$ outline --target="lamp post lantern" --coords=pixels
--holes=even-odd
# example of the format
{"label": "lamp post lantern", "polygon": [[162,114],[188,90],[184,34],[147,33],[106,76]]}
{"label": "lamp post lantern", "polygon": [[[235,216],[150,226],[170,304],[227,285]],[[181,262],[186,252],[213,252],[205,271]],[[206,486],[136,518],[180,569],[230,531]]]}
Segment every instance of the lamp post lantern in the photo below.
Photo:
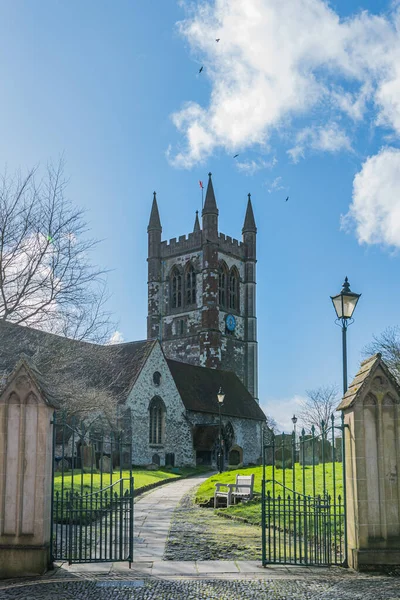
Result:
{"label": "lamp post lantern", "polygon": [[349,281],[346,275],[341,292],[337,295],[332,297],[331,298],[337,317],[338,325],[342,326],[342,341],[343,363],[343,394],[345,394],[347,390],[347,343],[346,334],[348,325],[352,324],[353,322],[352,316],[353,314],[361,294],[351,293]]}
{"label": "lamp post lantern", "polygon": [[218,463],[218,469],[220,474],[223,470],[223,459],[222,436],[222,427],[221,408],[223,405],[225,394],[220,386],[217,396],[219,412],[219,440]]}
{"label": "lamp post lantern", "polygon": [[294,413],[293,416],[291,419],[291,420],[293,424],[293,426],[294,436],[296,440],[296,424],[298,419],[297,418]]}

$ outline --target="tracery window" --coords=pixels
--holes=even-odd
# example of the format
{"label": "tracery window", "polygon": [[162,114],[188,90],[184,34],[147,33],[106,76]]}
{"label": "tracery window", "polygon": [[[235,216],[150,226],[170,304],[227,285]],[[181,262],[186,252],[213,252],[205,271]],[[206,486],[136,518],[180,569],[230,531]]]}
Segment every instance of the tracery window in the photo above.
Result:
{"label": "tracery window", "polygon": [[190,263],[186,271],[186,280],[185,284],[186,294],[186,304],[190,305],[196,303],[196,274],[193,265]]}
{"label": "tracery window", "polygon": [[150,401],[149,411],[150,415],[149,432],[149,443],[158,445],[163,443],[165,424],[165,406],[161,398],[156,396]]}
{"label": "tracery window", "polygon": [[171,273],[171,278],[170,282],[171,286],[171,308],[177,308],[182,306],[182,277],[180,272],[177,267],[174,267]]}
{"label": "tracery window", "polygon": [[219,306],[225,308],[227,305],[227,289],[226,291],[227,283],[227,268],[225,263],[220,263],[219,267],[218,278],[218,290]]}
{"label": "tracery window", "polygon": [[230,270],[229,279],[229,308],[233,310],[239,310],[239,276],[236,268],[234,267]]}

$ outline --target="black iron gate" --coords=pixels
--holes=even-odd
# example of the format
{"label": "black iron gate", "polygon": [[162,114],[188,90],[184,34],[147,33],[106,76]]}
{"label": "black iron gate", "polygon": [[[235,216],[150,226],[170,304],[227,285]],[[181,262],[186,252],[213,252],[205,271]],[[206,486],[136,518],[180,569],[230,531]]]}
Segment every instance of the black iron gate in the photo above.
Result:
{"label": "black iron gate", "polygon": [[133,518],[134,484],[131,461],[131,436],[120,430],[116,431],[109,425],[106,430],[101,418],[93,420],[90,424],[80,423],[74,418],[54,415],[53,456],[54,460],[52,505],[52,561],[67,560],[71,563],[133,561]]}
{"label": "black iron gate", "polygon": [[303,429],[298,439],[294,430],[292,434],[268,435],[263,444],[262,521],[262,562],[264,567],[270,563],[316,565],[338,565],[347,566],[347,555],[345,468],[344,424],[342,415],[341,425],[335,425],[333,415],[330,423],[321,423],[320,434],[313,428],[308,436]]}

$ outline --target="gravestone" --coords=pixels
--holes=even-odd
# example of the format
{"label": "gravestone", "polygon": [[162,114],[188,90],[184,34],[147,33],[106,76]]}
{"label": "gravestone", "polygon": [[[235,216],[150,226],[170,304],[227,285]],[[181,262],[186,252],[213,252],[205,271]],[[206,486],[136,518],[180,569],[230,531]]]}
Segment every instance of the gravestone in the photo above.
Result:
{"label": "gravestone", "polygon": [[152,457],[152,463],[158,466],[160,466],[160,457],[156,452]]}
{"label": "gravestone", "polygon": [[146,466],[146,470],[153,471],[155,471],[159,469],[159,466],[153,463],[150,463],[150,464]]}
{"label": "gravestone", "polygon": [[100,460],[99,465],[100,470],[104,473],[110,473],[112,470],[111,460],[109,456],[103,455],[102,459]]}
{"label": "gravestone", "polygon": [[56,464],[56,469],[54,469],[58,472],[66,471],[70,469],[70,464],[68,460],[64,458],[63,458],[57,463]]}
{"label": "gravestone", "polygon": [[91,444],[81,447],[81,449],[83,461],[83,467],[90,468],[93,466],[94,469],[95,465],[95,450],[92,444]]}
{"label": "gravestone", "polygon": [[165,458],[165,466],[169,466],[174,467],[175,463],[175,454],[173,453],[166,453]]}

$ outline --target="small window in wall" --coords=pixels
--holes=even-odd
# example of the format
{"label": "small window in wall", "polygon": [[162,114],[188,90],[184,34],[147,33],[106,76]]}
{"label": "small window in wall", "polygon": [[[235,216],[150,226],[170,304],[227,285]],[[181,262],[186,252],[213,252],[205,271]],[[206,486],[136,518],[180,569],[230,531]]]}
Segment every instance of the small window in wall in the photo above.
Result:
{"label": "small window in wall", "polygon": [[149,407],[150,418],[149,429],[149,443],[159,445],[163,444],[164,433],[165,423],[165,405],[160,397],[155,396],[151,401]]}
{"label": "small window in wall", "polygon": [[184,335],[186,331],[186,327],[185,320],[183,319],[179,319],[175,321],[175,334],[178,335]]}
{"label": "small window in wall", "polygon": [[156,386],[159,386],[161,381],[161,375],[157,370],[153,375],[153,381]]}
{"label": "small window in wall", "polygon": [[235,310],[239,310],[239,275],[237,270],[235,267],[231,269],[229,276],[229,308]]}
{"label": "small window in wall", "polygon": [[190,264],[186,271],[186,280],[185,284],[186,294],[186,305],[196,304],[196,274],[193,266]]}
{"label": "small window in wall", "polygon": [[171,304],[171,308],[177,308],[182,306],[182,277],[180,272],[177,267],[174,267],[171,272],[170,284],[171,288],[171,296],[170,300]]}

